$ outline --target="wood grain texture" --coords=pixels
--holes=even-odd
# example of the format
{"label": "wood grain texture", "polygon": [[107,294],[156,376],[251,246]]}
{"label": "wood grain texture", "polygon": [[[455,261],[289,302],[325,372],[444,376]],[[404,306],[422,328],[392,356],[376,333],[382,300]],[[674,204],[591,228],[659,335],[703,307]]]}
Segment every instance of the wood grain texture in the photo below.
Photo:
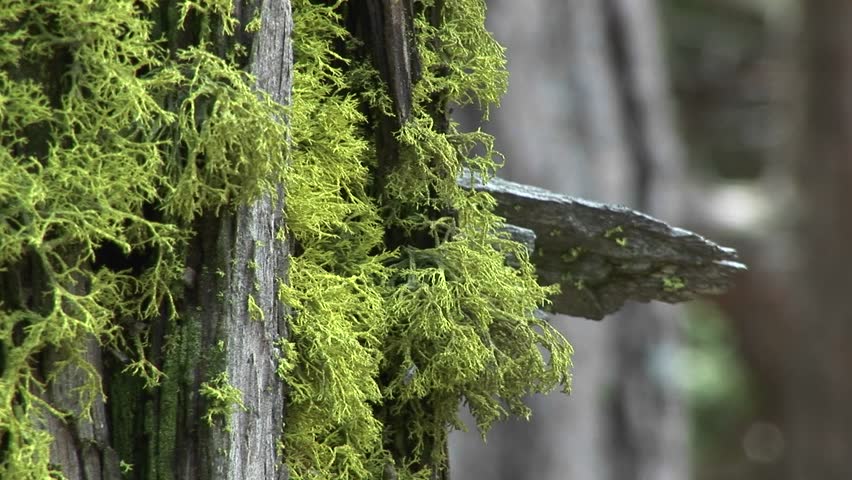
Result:
{"label": "wood grain texture", "polygon": [[[265,195],[249,205],[240,206],[234,216],[219,224],[219,249],[227,249],[230,260],[224,265],[226,273],[222,287],[228,300],[221,307],[222,317],[214,328],[218,329],[216,337],[226,342],[225,369],[231,384],[241,391],[245,409],[234,408],[230,421],[230,430],[212,430],[209,461],[211,478],[237,480],[286,478],[286,471],[278,451],[278,443],[283,433],[285,396],[285,386],[276,373],[279,355],[275,342],[286,335],[285,315],[287,307],[277,298],[280,284],[287,281],[289,245],[276,234],[284,227],[284,189],[279,184],[275,196]],[[279,104],[289,104],[292,81],[292,67],[293,57],[291,39],[293,29],[290,0],[265,0],[260,5],[261,29],[253,37],[249,70],[257,78],[257,89],[266,92]],[[262,313],[262,318],[253,318],[247,308],[250,295]],[[237,12],[238,17],[246,16],[250,9],[245,8]]]}

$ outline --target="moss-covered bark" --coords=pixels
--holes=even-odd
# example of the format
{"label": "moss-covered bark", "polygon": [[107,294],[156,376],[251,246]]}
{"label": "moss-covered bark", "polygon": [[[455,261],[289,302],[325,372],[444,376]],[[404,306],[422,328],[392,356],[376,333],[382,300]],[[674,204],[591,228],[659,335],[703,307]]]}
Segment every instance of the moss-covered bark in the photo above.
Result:
{"label": "moss-covered bark", "polygon": [[[290,90],[289,2],[114,2],[4,2],[0,7],[2,23],[0,87],[4,99],[0,185],[0,252],[4,286],[0,313],[2,382],[0,392],[0,475],[4,478],[118,478],[120,469],[127,478],[268,478],[284,472],[275,444],[283,429],[283,384],[278,376],[275,343],[284,333],[284,309],[276,290],[286,280],[288,245],[278,233],[283,227],[283,178],[287,137],[283,108]],[[249,297],[265,321],[254,321],[248,311]],[[251,22],[268,13],[267,22]]]}
{"label": "moss-covered bark", "polygon": [[[65,1],[7,2],[0,7],[0,95],[5,101],[0,134],[0,279],[4,286],[0,316],[2,383],[0,391],[0,475],[8,478],[84,477],[90,451],[100,462],[84,478],[114,478],[120,468],[126,478],[278,478],[305,478],[422,478],[446,475],[446,428],[459,425],[455,408],[466,401],[483,429],[508,412],[527,416],[523,395],[569,383],[570,345],[533,313],[552,289],[538,285],[524,248],[504,235],[490,196],[461,188],[454,182],[463,167],[492,175],[491,140],[480,132],[461,133],[446,117],[446,104],[496,101],[505,86],[502,51],[485,30],[481,0],[423,1],[408,10],[403,37],[419,61],[407,89],[395,89],[346,27],[357,4],[295,1],[291,12],[289,1]],[[381,159],[388,148],[394,152],[392,166]],[[485,156],[471,155],[477,145],[484,145]],[[290,56],[291,31],[296,61]]]}

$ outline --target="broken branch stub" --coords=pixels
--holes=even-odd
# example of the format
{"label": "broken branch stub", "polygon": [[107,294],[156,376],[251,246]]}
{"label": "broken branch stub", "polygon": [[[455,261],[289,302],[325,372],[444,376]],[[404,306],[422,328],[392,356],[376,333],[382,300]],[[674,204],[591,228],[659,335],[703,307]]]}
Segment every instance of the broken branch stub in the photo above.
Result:
{"label": "broken branch stub", "polygon": [[[559,283],[562,292],[553,298],[553,311],[597,320],[621,308],[627,300],[646,302],[653,300],[674,303],[690,300],[699,295],[721,293],[731,286],[735,274],[747,267],[738,261],[736,251],[716,244],[692,232],[671,226],[648,215],[621,206],[598,203],[562,195],[543,189],[495,178],[484,184],[477,174],[466,172],[459,178],[459,185],[491,193],[498,201],[497,213],[513,225],[508,231],[524,232],[519,240],[528,245],[534,239],[535,248],[530,256],[543,283]],[[530,240],[530,232],[523,229],[535,231],[535,237]]]}

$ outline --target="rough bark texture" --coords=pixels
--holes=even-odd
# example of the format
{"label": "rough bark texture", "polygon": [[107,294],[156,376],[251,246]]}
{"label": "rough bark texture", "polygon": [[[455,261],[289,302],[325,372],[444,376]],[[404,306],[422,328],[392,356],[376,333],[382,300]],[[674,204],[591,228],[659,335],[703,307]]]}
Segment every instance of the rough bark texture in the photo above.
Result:
{"label": "rough bark texture", "polygon": [[[195,300],[186,305],[188,311],[200,307],[201,315],[187,314],[199,319],[201,332],[200,354],[216,349],[224,342],[222,364],[208,367],[224,369],[232,386],[241,391],[244,408],[234,408],[225,428],[204,428],[198,441],[200,450],[198,457],[188,452],[186,457],[176,459],[184,468],[178,471],[181,478],[250,479],[286,478],[277,444],[283,432],[284,386],[277,374],[278,352],[274,342],[286,334],[285,321],[286,306],[278,299],[278,288],[286,280],[289,246],[280,233],[285,227],[283,216],[284,189],[279,185],[276,197],[264,196],[250,205],[240,206],[235,213],[206,219],[199,246],[200,260]],[[269,93],[273,100],[282,104],[289,104],[292,57],[292,20],[289,0],[266,0],[260,8],[261,28],[252,40],[252,55],[249,69],[256,76],[258,89]],[[246,25],[253,11],[243,2],[236,6],[236,15]],[[254,302],[260,310],[250,312],[249,301]],[[197,382],[205,378],[200,370],[194,378]],[[187,414],[188,423],[201,421]]]}
{"label": "rough bark texture", "polygon": [[[224,447],[228,453],[227,458],[220,458],[222,473],[216,472],[214,478],[231,479],[265,479],[286,477],[277,450],[284,424],[284,386],[277,374],[278,353],[273,342],[286,335],[285,320],[286,306],[279,300],[278,289],[281,282],[286,282],[289,246],[278,233],[285,228],[283,216],[284,189],[279,185],[276,198],[265,196],[251,205],[240,208],[237,214],[232,259],[238,265],[231,273],[232,285],[226,297],[235,301],[230,304],[228,315],[231,319],[223,333],[228,342],[226,364],[231,383],[242,392],[245,410],[237,409],[232,418],[232,430],[225,433]],[[257,89],[267,92],[278,103],[289,104],[291,83],[292,48],[290,38],[293,29],[289,0],[266,0],[261,5],[262,27],[254,39],[250,69],[257,79]],[[245,301],[251,293],[262,313],[262,319],[251,318]]]}

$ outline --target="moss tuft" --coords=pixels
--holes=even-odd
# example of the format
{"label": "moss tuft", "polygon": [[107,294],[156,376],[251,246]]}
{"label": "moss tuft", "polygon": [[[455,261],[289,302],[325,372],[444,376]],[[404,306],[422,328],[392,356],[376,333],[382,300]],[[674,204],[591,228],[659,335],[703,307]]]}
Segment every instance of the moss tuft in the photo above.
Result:
{"label": "moss tuft", "polygon": [[[287,175],[288,224],[301,254],[292,260],[289,286],[282,288],[282,298],[295,309],[280,371],[291,389],[283,450],[293,478],[380,478],[389,467],[401,478],[429,478],[429,465],[441,464],[448,425],[462,427],[456,415],[459,402],[468,403],[483,433],[496,420],[510,413],[526,417],[530,414],[522,399],[531,392],[569,386],[571,347],[559,333],[533,314],[557,288],[538,285],[526,249],[503,234],[492,196],[459,188],[454,179],[466,167],[490,177],[497,168],[492,138],[481,132],[460,132],[454,123],[439,129],[433,116],[435,105],[477,103],[487,110],[506,89],[503,51],[483,28],[484,5],[478,0],[446,2],[439,27],[431,25],[426,13],[415,19],[424,74],[415,87],[413,115],[397,135],[404,161],[391,172],[378,199],[373,188],[378,169],[372,127],[363,107],[390,114],[390,98],[371,64],[356,51],[341,50],[338,45],[354,43],[343,26],[342,7],[294,1],[296,63],[291,121],[292,163]],[[389,250],[384,240],[390,231],[427,232],[433,246],[406,244]],[[506,265],[507,255],[519,259],[519,268]],[[434,216],[435,211],[453,211],[453,215]],[[424,13],[435,6],[427,0]]]}
{"label": "moss tuft", "polygon": [[[199,394],[206,399],[208,404],[203,418],[209,426],[220,425],[226,430],[230,430],[230,418],[233,412],[233,409],[236,405],[245,411],[248,411],[242,400],[242,392],[230,384],[227,372],[222,372],[215,376],[209,382],[204,382],[200,385]],[[217,417],[221,423],[216,422]]]}

